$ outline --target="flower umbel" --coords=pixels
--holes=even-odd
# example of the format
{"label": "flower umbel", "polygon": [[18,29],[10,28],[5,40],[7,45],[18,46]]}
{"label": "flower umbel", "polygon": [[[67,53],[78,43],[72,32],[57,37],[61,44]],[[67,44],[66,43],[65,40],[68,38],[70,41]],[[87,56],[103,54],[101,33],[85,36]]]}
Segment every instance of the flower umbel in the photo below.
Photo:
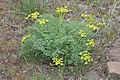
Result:
{"label": "flower umbel", "polygon": [[63,6],[65,7],[61,7],[56,9],[56,13],[60,14],[61,13],[66,13],[70,11],[67,9],[67,6]]}
{"label": "flower umbel", "polygon": [[91,54],[87,51],[83,51],[85,52],[80,52],[79,54],[81,58],[81,60],[83,60],[85,65],[86,65],[91,62],[93,61]]}
{"label": "flower umbel", "polygon": [[30,14],[24,19],[27,19],[31,17],[33,19],[38,19],[36,18],[40,15],[39,14],[38,12],[35,12]]}
{"label": "flower umbel", "polygon": [[95,44],[93,39],[90,40],[87,40],[86,46],[92,45],[90,46],[94,47]]}
{"label": "flower umbel", "polygon": [[98,27],[94,25],[87,24],[86,26],[93,30],[93,31],[98,30]]}
{"label": "flower umbel", "polygon": [[49,21],[47,20],[43,19],[41,20],[37,20],[41,26],[42,25],[43,25],[47,23]]}
{"label": "flower umbel", "polygon": [[56,66],[61,65],[59,66],[63,66],[63,58],[52,58],[53,62]]}
{"label": "flower umbel", "polygon": [[102,27],[107,23],[101,23],[101,22],[97,24],[98,27]]}
{"label": "flower umbel", "polygon": [[81,14],[81,17],[88,18],[92,18],[94,16],[91,14]]}
{"label": "flower umbel", "polygon": [[86,37],[86,33],[81,30],[80,31],[79,33],[81,37]]}

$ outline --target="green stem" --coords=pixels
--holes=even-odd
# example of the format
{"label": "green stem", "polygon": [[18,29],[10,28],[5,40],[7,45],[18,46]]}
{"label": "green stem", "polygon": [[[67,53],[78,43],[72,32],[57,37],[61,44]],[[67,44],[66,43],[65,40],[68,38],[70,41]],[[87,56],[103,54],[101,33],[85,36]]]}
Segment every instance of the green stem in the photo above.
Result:
{"label": "green stem", "polygon": [[60,17],[60,31],[62,31],[62,24],[64,17],[65,14],[62,14],[61,12]]}
{"label": "green stem", "polygon": [[76,42],[78,43],[82,38],[78,38],[80,39]]}
{"label": "green stem", "polygon": [[42,32],[42,25],[40,25],[40,29]]}

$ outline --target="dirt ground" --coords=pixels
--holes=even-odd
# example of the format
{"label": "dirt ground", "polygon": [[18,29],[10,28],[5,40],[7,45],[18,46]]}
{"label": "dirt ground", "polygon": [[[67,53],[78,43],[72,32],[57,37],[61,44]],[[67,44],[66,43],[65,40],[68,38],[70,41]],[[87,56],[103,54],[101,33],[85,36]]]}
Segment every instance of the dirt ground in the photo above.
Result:
{"label": "dirt ground", "polygon": [[23,79],[27,77],[25,76],[27,69],[31,66],[27,66],[18,55],[19,49],[20,40],[23,34],[24,34],[24,30],[23,25],[24,27],[24,22],[22,18],[21,19],[19,15],[16,15],[16,13],[14,9],[13,11],[14,5],[11,1],[7,0],[0,0],[0,80],[25,80]]}
{"label": "dirt ground", "polygon": [[[23,59],[19,57],[18,52],[19,54],[20,42],[20,41],[22,37],[25,33],[25,29],[26,23],[22,17],[15,11],[15,3],[12,2],[8,0],[0,0],[0,80],[29,80],[31,72],[35,66],[35,65],[31,63],[27,64],[23,61]],[[113,21],[113,23],[111,25],[111,30],[113,33],[113,35],[112,36],[110,31],[110,33],[105,33],[106,30],[101,32],[102,36],[103,39],[101,44],[105,45],[103,46],[108,48],[107,49],[107,50],[118,47],[120,47],[119,45],[120,41],[120,9],[118,6],[118,9],[116,11],[117,16],[112,19]],[[100,76],[105,77],[105,73],[106,75],[107,73],[106,63],[105,63],[107,59],[106,58],[106,57],[102,58],[100,53],[96,59],[96,62],[93,67],[95,72],[95,70],[96,70]],[[99,11],[100,10],[103,11],[103,12],[99,14],[105,14],[106,12],[106,11],[104,12],[104,8],[106,7],[100,7]],[[85,7],[85,5],[80,5],[81,7]],[[97,49],[100,46],[96,46]],[[111,40],[111,36],[113,37]],[[101,61],[104,59],[105,61]],[[67,80],[71,80],[73,79],[69,79]],[[95,51],[98,52],[100,51]],[[99,50],[101,50],[100,48]],[[78,14],[79,16],[79,13]],[[100,64],[101,63],[103,64]],[[104,65],[106,66],[103,66]]]}

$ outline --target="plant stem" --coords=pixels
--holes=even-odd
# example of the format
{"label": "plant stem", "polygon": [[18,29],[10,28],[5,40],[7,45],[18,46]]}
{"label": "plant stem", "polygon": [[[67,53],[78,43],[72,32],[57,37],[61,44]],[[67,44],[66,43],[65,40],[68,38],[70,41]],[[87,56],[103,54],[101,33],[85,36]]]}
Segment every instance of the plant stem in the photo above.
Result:
{"label": "plant stem", "polygon": [[60,31],[62,31],[62,24],[64,17],[65,14],[62,14],[61,12],[60,17]]}
{"label": "plant stem", "polygon": [[78,43],[82,38],[78,38],[80,39],[76,42]]}
{"label": "plant stem", "polygon": [[42,25],[40,25],[40,29],[42,32]]}

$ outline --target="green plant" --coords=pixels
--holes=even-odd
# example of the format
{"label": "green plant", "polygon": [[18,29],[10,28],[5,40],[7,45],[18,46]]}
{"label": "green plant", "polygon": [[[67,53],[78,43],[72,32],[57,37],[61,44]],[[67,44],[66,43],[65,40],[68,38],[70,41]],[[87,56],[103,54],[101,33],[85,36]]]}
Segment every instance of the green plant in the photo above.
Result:
{"label": "green plant", "polygon": [[21,12],[26,15],[27,13],[27,15],[33,12],[37,11],[41,13],[41,14],[45,12],[47,12],[49,4],[47,4],[49,3],[43,0],[23,0],[16,5],[20,12]]}
{"label": "green plant", "polygon": [[86,15],[88,14],[84,14],[80,15],[84,18],[84,20],[80,22],[78,21],[72,21],[66,22],[64,19],[65,14],[69,11],[66,6],[65,7],[57,8],[56,12],[59,17],[54,17],[54,16],[50,14],[40,15],[36,12],[29,15],[28,16],[26,19],[31,18],[36,22],[32,25],[28,27],[28,33],[29,35],[22,38],[21,45],[21,50],[20,52],[21,54],[25,59],[32,58],[45,60],[49,62],[51,66],[59,66],[76,65],[83,64],[87,65],[87,64],[92,62],[91,49],[95,44],[93,39],[92,39],[96,33],[95,32],[99,31],[104,24],[102,23],[97,23],[92,14]]}

